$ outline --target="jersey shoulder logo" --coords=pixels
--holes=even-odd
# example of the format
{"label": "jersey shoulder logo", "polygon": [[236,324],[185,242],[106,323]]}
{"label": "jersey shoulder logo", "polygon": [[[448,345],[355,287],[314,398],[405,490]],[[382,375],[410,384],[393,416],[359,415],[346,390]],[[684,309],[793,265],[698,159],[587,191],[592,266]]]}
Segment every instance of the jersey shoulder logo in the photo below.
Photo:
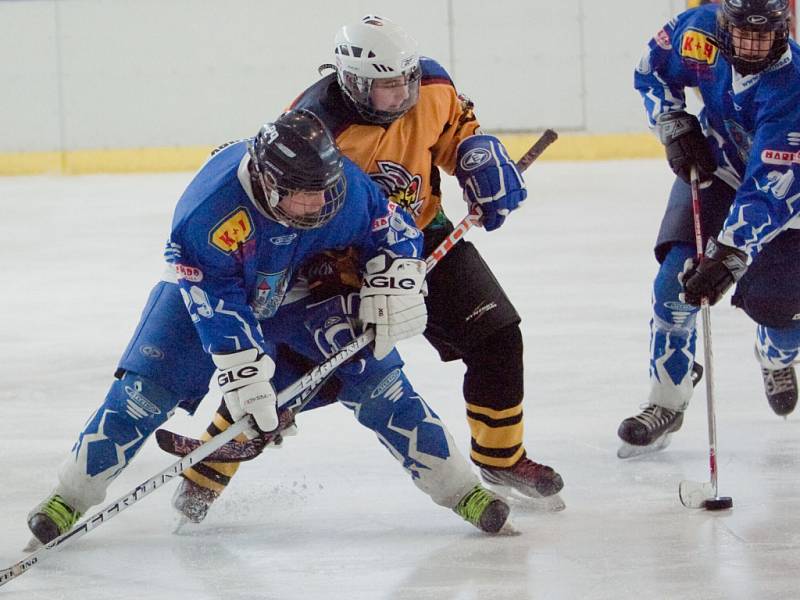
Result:
{"label": "jersey shoulder logo", "polygon": [[239,207],[222,219],[220,223],[214,227],[209,236],[209,243],[216,248],[226,254],[233,253],[243,244],[253,236],[254,229],[252,224],[252,220],[246,208],[242,207]]}
{"label": "jersey shoulder logo", "polygon": [[369,177],[377,184],[387,196],[390,201],[394,202],[415,215],[419,215],[423,202],[421,195],[422,179],[420,175],[412,175],[403,165],[390,161],[377,161],[378,172],[369,173]]}
{"label": "jersey shoulder logo", "polygon": [[716,41],[709,34],[693,29],[687,29],[684,33],[681,42],[681,49],[680,53],[683,58],[698,63],[711,66],[716,63],[718,56],[718,47]]}

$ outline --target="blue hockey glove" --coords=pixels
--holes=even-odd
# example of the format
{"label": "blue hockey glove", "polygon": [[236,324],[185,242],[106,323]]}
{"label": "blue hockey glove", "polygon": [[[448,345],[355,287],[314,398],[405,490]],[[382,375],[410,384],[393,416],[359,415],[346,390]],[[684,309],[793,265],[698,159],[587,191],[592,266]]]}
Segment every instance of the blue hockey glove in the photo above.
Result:
{"label": "blue hockey glove", "polygon": [[500,227],[509,213],[517,208],[528,197],[524,181],[514,162],[509,159],[506,149],[496,137],[488,135],[473,135],[462,141],[458,147],[455,174],[463,190],[465,199],[470,206],[477,205],[483,213],[482,224],[488,232]]}
{"label": "blue hockey glove", "polygon": [[694,306],[700,306],[703,297],[707,297],[710,305],[714,305],[727,291],[732,285],[741,279],[747,269],[746,254],[738,249],[721,244],[712,238],[708,240],[706,251],[701,261],[693,258],[679,276],[684,289],[683,296],[683,301]]}

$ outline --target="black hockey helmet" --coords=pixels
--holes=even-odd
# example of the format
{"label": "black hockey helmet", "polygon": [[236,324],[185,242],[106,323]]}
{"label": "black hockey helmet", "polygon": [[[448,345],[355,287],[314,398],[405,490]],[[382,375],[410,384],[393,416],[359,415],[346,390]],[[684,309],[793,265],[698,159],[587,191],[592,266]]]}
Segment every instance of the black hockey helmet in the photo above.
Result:
{"label": "black hockey helmet", "polygon": [[[247,142],[253,172],[264,194],[255,194],[255,207],[266,217],[294,227],[308,229],[325,225],[338,211],[344,202],[346,187],[343,171],[343,158],[329,130],[315,114],[307,110],[302,109],[287,111],[274,122],[264,124],[255,137]],[[288,196],[305,192],[324,192],[324,204],[299,215],[295,212],[287,212],[281,201]]]}
{"label": "black hockey helmet", "polygon": [[[717,34],[720,51],[734,68],[743,76],[761,72],[776,63],[785,52],[788,46],[789,30],[791,15],[789,0],[722,0],[717,15]],[[758,51],[758,42],[771,37],[771,48]]]}

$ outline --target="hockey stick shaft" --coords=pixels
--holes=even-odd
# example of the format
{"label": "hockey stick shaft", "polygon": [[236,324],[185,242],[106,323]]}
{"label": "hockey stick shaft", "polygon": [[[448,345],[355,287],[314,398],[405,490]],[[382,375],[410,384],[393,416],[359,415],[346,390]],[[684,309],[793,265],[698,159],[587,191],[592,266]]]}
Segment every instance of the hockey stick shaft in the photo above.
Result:
{"label": "hockey stick shaft", "polygon": [[[82,521],[74,528],[51,541],[10,567],[0,571],[0,586],[14,579],[34,566],[68,543],[78,539],[139,501],[174,478],[193,465],[200,462],[210,454],[237,436],[255,425],[251,416],[246,416],[189,454],[183,457],[102,509]],[[339,352],[310,371],[278,394],[278,404],[291,407],[293,402],[301,403],[309,395],[340,365],[350,359],[374,339],[374,333],[371,328],[343,348]]]}
{"label": "hockey stick shaft", "polygon": [[[428,271],[437,263],[442,260],[446,253],[474,226],[479,224],[482,216],[481,209],[475,205],[466,216],[455,226],[453,231],[436,247],[426,259]],[[516,163],[518,170],[523,173],[552,143],[558,139],[558,135],[553,129],[547,129]]]}
{"label": "hockey stick shaft", "polygon": [[[710,305],[707,297],[703,297],[701,303],[701,316],[703,328],[704,355],[705,363],[709,452],[710,482],[715,496],[718,495],[717,442],[716,429],[714,382],[714,375],[713,354],[711,332]],[[702,260],[704,255],[698,173],[696,167],[691,168],[690,184],[692,197],[692,208],[696,249],[698,260]]]}

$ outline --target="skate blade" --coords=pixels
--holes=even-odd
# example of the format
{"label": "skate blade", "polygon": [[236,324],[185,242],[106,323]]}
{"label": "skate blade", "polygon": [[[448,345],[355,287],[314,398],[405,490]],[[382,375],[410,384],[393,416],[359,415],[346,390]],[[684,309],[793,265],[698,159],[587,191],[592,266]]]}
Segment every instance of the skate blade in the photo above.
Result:
{"label": "skate blade", "polygon": [[555,494],[547,497],[532,497],[523,495],[517,492],[511,496],[511,502],[514,506],[524,510],[547,512],[558,512],[562,511],[566,508],[566,504],[559,494]]}
{"label": "skate blade", "polygon": [[652,443],[645,446],[639,446],[633,445],[623,442],[617,452],[617,457],[621,459],[627,459],[650,454],[663,450],[670,444],[672,435],[671,432],[663,435]]}
{"label": "skate blade", "polygon": [[196,531],[198,523],[195,523],[181,513],[176,511],[176,512],[173,518],[173,522],[172,535],[190,535]]}
{"label": "skate blade", "polygon": [[33,535],[24,548],[23,547],[23,551],[28,553],[33,552],[37,550],[44,545]]}
{"label": "skate blade", "polygon": [[540,512],[558,512],[564,510],[566,506],[559,493],[548,496],[535,496],[526,494],[510,486],[506,486],[483,481],[486,486],[499,495],[511,505],[522,510]]}

